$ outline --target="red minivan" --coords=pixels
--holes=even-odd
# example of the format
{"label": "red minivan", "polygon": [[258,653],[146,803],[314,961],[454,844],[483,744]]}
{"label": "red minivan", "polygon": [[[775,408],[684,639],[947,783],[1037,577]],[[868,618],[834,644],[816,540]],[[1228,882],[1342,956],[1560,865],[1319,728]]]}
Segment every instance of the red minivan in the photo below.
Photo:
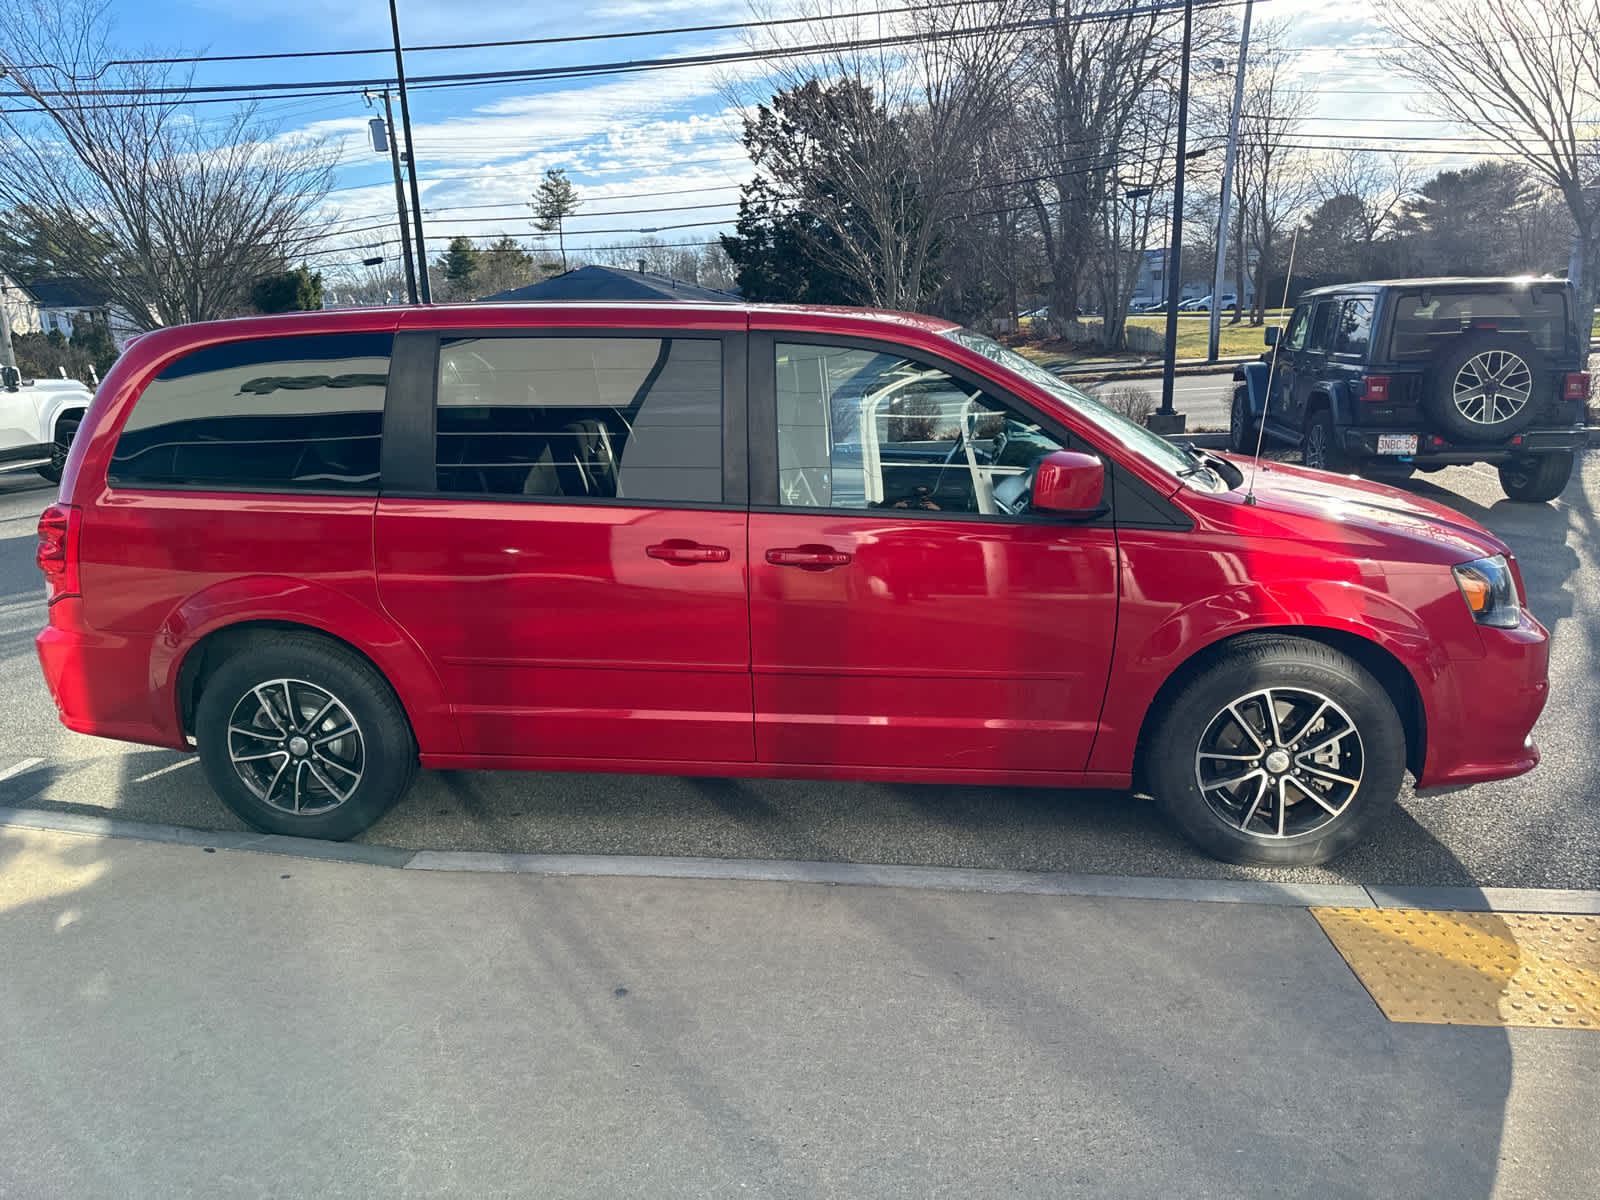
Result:
{"label": "red minivan", "polygon": [[1549,635],[1528,613],[1519,570],[1506,545],[1462,515],[1397,490],[1330,474],[1177,447],[1124,419],[990,339],[937,319],[884,312],[752,306],[561,304],[336,311],[169,328],[138,339],[99,388],[38,531],[50,612],[37,649],[65,725],[86,733],[198,752],[212,787],[244,821],[269,832],[346,839],[377,821],[422,767],[543,769],[1142,789],[1205,850],[1234,862],[1321,862],[1356,842],[1391,806],[1408,768],[1422,789],[1516,776],[1539,761],[1529,733],[1545,701]]}

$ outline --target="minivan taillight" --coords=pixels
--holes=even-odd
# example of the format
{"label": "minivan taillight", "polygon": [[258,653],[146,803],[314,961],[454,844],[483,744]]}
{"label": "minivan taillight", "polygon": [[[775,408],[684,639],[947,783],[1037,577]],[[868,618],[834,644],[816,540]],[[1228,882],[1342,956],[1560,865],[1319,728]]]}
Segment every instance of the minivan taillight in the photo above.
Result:
{"label": "minivan taillight", "polygon": [[1576,372],[1565,375],[1563,396],[1565,400],[1585,401],[1588,397],[1590,385],[1590,377],[1587,373]]}
{"label": "minivan taillight", "polygon": [[1384,403],[1388,401],[1390,396],[1390,377],[1384,376],[1372,376],[1365,379],[1365,388],[1362,399],[1368,402],[1379,403]]}
{"label": "minivan taillight", "polygon": [[53,603],[59,599],[80,594],[78,566],[78,545],[82,511],[75,506],[56,504],[46,509],[39,520],[36,562],[45,577],[48,603]]}

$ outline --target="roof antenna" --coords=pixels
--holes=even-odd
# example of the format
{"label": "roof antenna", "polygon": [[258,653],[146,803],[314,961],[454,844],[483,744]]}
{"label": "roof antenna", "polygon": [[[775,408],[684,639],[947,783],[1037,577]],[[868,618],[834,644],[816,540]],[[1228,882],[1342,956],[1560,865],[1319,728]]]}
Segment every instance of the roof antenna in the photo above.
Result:
{"label": "roof antenna", "polygon": [[1259,424],[1257,445],[1252,463],[1250,479],[1243,502],[1248,505],[1254,505],[1254,485],[1260,461],[1264,440],[1267,407],[1270,403],[1271,387],[1279,351],[1283,345],[1283,333],[1288,323],[1287,300],[1290,288],[1297,247],[1299,228],[1297,223],[1293,236],[1286,274],[1281,308],[1284,312],[1278,328],[1279,336],[1273,347],[1274,352],[1269,365],[1269,373],[1264,397],[1262,418]]}

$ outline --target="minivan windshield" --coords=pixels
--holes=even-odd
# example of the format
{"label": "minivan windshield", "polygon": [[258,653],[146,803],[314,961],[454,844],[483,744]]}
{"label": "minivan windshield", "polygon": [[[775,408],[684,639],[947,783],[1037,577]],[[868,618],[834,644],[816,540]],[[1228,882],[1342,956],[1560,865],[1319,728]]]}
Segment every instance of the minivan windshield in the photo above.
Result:
{"label": "minivan windshield", "polygon": [[962,346],[986,357],[1045,390],[1119,444],[1166,471],[1187,478],[1191,477],[1197,465],[1197,459],[1178,446],[1123,416],[1019,354],[988,337],[965,328],[947,330],[945,335]]}

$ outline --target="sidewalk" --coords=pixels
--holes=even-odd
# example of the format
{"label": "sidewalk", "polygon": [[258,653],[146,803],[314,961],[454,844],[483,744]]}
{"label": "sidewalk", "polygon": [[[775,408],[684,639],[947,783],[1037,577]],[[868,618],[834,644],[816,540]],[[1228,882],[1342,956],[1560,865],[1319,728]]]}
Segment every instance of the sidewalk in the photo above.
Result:
{"label": "sidewalk", "polygon": [[0,832],[0,1196],[314,1195],[809,1196],[1589,1196],[1600,1162],[1589,1128],[1600,1101],[1600,1032],[1390,1023],[1305,907],[696,879],[610,878],[401,869],[12,827]]}

